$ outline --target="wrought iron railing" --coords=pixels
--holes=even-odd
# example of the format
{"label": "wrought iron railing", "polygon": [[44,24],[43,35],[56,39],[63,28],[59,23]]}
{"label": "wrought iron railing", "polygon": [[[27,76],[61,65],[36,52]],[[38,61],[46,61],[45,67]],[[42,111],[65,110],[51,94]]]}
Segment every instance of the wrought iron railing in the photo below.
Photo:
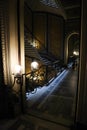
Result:
{"label": "wrought iron railing", "polygon": [[44,45],[44,43],[43,43],[30,31],[28,27],[25,26],[25,43],[26,41],[28,45],[29,44],[35,47],[38,51],[42,51],[42,52],[46,51],[46,49]]}
{"label": "wrought iron railing", "polygon": [[[42,62],[46,65],[41,65],[41,67],[36,71],[32,71],[29,73],[25,74],[26,80],[26,92],[32,92],[32,93],[36,92],[37,88],[40,87],[45,86],[43,85],[47,85],[51,82],[48,82],[53,80],[50,80],[54,78],[52,77],[56,77],[58,72],[62,71],[63,66],[63,62],[62,62],[49,53],[49,56],[44,45],[44,43],[42,43],[39,39],[38,40],[36,36],[34,36],[32,32],[25,26],[25,43],[26,47],[25,48],[25,53],[26,51],[30,52],[33,50],[29,50],[27,44],[29,44],[33,46],[37,49],[37,51],[40,56],[39,60],[41,60],[41,62]],[[34,56],[34,60],[36,58],[38,58]],[[29,52],[29,56],[30,58],[30,54]],[[32,56],[31,58],[33,59]],[[33,57],[33,54],[32,55]]]}
{"label": "wrought iron railing", "polygon": [[47,65],[42,65],[39,69],[35,71],[31,71],[30,73],[25,74],[26,80],[26,92],[31,93],[29,92],[33,93],[36,92],[37,88],[42,87],[45,85],[47,85],[51,83],[54,78],[55,80],[55,78],[60,71],[61,73],[64,68],[62,64],[59,64],[59,62],[56,62],[56,66],[55,67],[55,63],[51,65],[45,66]]}

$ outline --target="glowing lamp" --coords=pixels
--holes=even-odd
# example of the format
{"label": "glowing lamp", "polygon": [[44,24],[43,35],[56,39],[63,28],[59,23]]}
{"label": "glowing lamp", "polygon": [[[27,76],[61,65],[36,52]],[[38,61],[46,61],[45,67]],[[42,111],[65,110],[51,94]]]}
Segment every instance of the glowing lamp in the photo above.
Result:
{"label": "glowing lamp", "polygon": [[74,51],[73,54],[77,56],[79,55],[79,52],[78,51]]}
{"label": "glowing lamp", "polygon": [[22,84],[22,67],[20,65],[16,65],[15,67],[14,80],[14,85],[16,80],[17,85],[18,84]]}
{"label": "glowing lamp", "polygon": [[39,66],[38,62],[34,61],[31,63],[31,70],[37,70]]}
{"label": "glowing lamp", "polygon": [[15,68],[15,74],[17,75],[21,75],[22,67],[20,65],[16,65]]}

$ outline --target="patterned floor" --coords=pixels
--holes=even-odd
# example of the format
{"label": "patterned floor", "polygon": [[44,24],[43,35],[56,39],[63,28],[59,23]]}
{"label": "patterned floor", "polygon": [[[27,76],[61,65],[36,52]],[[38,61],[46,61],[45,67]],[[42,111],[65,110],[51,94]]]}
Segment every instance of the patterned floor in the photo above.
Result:
{"label": "patterned floor", "polygon": [[47,87],[44,87],[34,95],[29,95],[27,102],[28,105],[27,110],[27,114],[21,116],[16,119],[4,121],[0,122],[0,130],[70,130],[70,127],[74,124],[75,108],[76,95],[77,83],[78,72],[75,70],[70,69],[72,70],[68,70],[61,75],[60,77],[56,79],[54,83]]}
{"label": "patterned floor", "polygon": [[[34,117],[26,115],[22,115],[9,129],[5,129],[6,130],[70,130],[70,128],[57,124],[47,121]],[[0,129],[0,130],[4,130],[4,129]]]}
{"label": "patterned floor", "polygon": [[[77,72],[78,71],[70,69],[72,70],[68,70],[67,74],[66,75],[60,83],[59,84],[57,80],[56,82],[56,86],[58,83],[58,85],[52,92],[52,88],[51,88],[44,92],[42,96],[35,101],[32,105],[30,105],[31,103],[29,105],[29,99],[28,102],[28,114],[36,116],[40,118],[41,118],[57,123],[63,124],[69,126],[70,126],[74,123],[75,111],[75,103],[76,97],[77,81]],[[33,97],[33,102],[34,100],[34,95]],[[32,100],[31,101],[32,103]]]}

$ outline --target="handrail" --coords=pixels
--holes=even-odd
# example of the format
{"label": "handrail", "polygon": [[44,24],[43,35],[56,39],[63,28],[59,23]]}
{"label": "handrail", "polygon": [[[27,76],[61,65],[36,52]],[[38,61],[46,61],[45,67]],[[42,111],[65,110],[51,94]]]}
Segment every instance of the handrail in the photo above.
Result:
{"label": "handrail", "polygon": [[[26,76],[32,73],[30,72],[28,73],[26,73],[22,75],[26,75]],[[39,69],[43,67],[45,67],[45,65],[41,65],[39,68]],[[39,71],[37,70],[36,70],[32,72],[34,72],[35,73]]]}
{"label": "handrail", "polygon": [[41,42],[32,32],[33,31],[29,31],[31,30],[25,25],[24,26],[26,31],[27,29],[27,33],[30,33],[32,37],[32,42],[34,38],[36,40],[41,44],[39,45],[43,46],[41,47],[46,50],[46,46],[45,48],[44,43]]}
{"label": "handrail", "polygon": [[[33,92],[35,90],[36,93],[36,88],[41,87],[44,85],[48,85],[50,82],[49,83],[50,80],[55,78],[57,75],[57,73],[62,71],[62,67],[60,66],[59,65],[59,69],[55,69],[57,68],[52,66],[54,65],[47,65],[49,66],[43,65],[42,64],[38,70],[29,72],[30,73],[22,74],[26,76],[26,80],[27,84],[26,82],[27,91],[29,92]],[[46,68],[48,67],[48,69]],[[46,69],[44,70],[42,69]],[[46,70],[47,69],[47,72]]]}

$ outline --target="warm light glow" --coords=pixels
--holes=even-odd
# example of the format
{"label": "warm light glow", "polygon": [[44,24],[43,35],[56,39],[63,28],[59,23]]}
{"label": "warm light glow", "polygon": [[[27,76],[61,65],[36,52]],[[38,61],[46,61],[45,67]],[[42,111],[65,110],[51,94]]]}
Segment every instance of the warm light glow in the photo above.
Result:
{"label": "warm light glow", "polygon": [[31,63],[31,70],[37,70],[39,66],[38,62],[34,61]]}
{"label": "warm light glow", "polygon": [[15,74],[21,74],[22,68],[20,65],[15,65]]}
{"label": "warm light glow", "polygon": [[33,80],[36,80],[37,78],[38,77],[34,77]]}
{"label": "warm light glow", "polygon": [[31,45],[36,48],[39,49],[39,41],[35,40],[34,39],[32,43],[31,41]]}
{"label": "warm light glow", "polygon": [[79,52],[78,51],[74,51],[73,54],[77,56],[79,55]]}

